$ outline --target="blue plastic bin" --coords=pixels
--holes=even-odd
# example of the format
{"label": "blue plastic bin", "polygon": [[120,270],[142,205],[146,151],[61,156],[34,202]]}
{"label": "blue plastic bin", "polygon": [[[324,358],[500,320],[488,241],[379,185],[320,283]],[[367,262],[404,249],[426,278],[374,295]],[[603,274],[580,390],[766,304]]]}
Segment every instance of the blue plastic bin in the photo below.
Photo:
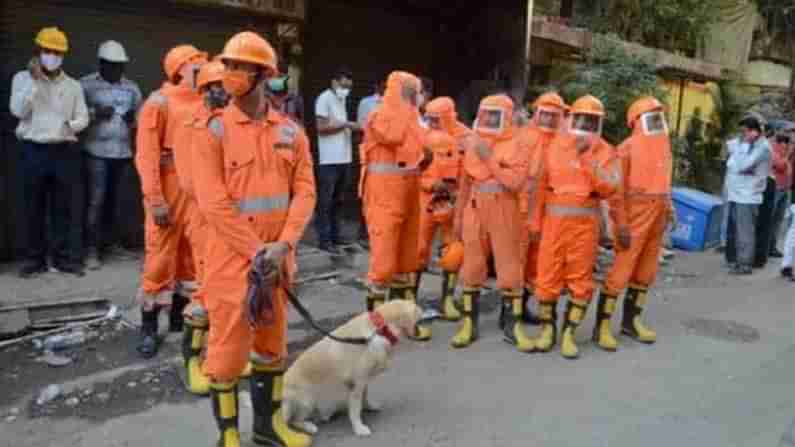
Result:
{"label": "blue plastic bin", "polygon": [[698,190],[682,187],[673,188],[672,195],[678,223],[671,236],[675,247],[688,251],[702,251],[720,244],[721,227],[724,204],[721,198]]}

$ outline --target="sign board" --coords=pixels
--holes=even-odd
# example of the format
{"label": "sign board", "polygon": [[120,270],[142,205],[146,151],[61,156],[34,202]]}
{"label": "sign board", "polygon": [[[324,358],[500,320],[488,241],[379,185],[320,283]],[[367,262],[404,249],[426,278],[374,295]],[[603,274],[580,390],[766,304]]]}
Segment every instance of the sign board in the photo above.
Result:
{"label": "sign board", "polygon": [[261,15],[267,15],[283,17],[301,20],[305,20],[306,12],[306,0],[171,0],[180,3],[189,3],[194,5],[217,6],[237,9],[247,11]]}

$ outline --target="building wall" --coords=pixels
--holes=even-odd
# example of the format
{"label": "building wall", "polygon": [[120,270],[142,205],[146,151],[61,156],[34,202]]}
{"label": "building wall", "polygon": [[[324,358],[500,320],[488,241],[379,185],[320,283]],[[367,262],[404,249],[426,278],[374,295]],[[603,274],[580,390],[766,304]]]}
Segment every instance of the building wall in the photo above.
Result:
{"label": "building wall", "polygon": [[[701,118],[706,122],[710,122],[712,114],[714,110],[714,103],[711,89],[717,88],[717,84],[711,83],[705,84],[693,82],[685,82],[684,96],[680,107],[680,99],[681,85],[679,81],[666,80],[660,79],[661,86],[668,92],[668,101],[670,109],[669,118],[672,132],[677,133],[682,136],[686,133],[688,124],[695,113],[696,109],[699,109]],[[681,121],[679,118],[681,112]]]}

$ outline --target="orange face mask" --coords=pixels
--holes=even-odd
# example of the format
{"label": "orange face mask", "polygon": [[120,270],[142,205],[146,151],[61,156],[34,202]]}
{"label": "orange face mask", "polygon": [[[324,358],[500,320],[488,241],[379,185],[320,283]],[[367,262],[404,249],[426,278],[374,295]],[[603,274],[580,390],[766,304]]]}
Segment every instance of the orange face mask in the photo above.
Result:
{"label": "orange face mask", "polygon": [[238,70],[227,70],[224,74],[222,82],[225,91],[234,97],[242,97],[249,93],[254,87],[253,78],[252,74],[246,71]]}

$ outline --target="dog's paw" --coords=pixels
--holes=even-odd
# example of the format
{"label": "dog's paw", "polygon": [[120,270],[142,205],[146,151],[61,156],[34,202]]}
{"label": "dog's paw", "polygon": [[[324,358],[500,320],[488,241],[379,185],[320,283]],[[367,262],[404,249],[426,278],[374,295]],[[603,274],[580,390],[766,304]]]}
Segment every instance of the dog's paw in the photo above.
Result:
{"label": "dog's paw", "polygon": [[307,421],[305,421],[300,424],[299,428],[303,431],[309,434],[313,435],[317,434],[318,430],[318,428],[314,423]]}
{"label": "dog's paw", "polygon": [[364,437],[368,437],[372,435],[372,431],[366,425],[362,424],[362,425],[355,427],[354,426],[354,431],[357,436]]}

